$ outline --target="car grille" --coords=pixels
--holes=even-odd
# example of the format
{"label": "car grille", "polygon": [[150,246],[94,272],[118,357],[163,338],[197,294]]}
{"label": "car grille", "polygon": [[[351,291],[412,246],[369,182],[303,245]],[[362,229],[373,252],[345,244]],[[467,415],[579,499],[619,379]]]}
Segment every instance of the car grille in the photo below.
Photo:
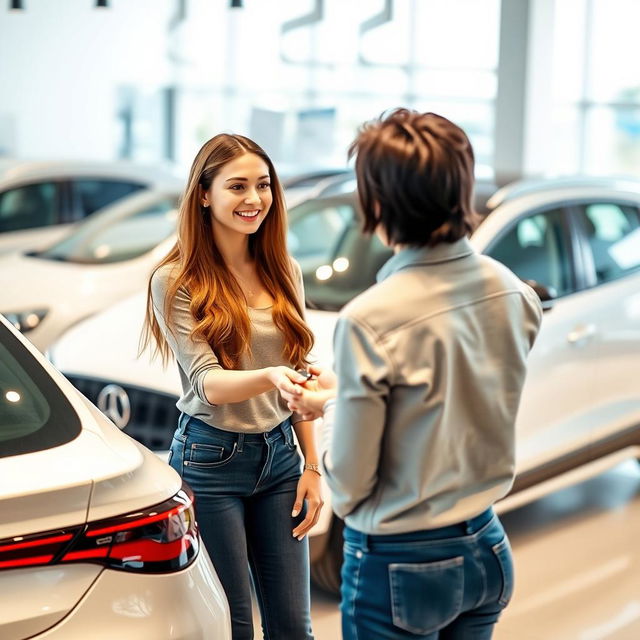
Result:
{"label": "car grille", "polygon": [[[169,450],[173,434],[177,426],[179,411],[175,405],[178,399],[176,396],[129,385],[118,385],[128,396],[130,407],[130,417],[128,423],[121,429],[126,433],[140,442],[148,448],[155,451]],[[98,396],[108,385],[115,384],[111,381],[65,374],[68,380],[93,403],[98,405]]]}

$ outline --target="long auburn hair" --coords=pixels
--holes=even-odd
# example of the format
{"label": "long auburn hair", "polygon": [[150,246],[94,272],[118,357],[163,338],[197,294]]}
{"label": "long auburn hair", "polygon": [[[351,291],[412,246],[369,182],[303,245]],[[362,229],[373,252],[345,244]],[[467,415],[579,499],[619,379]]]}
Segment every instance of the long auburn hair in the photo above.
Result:
{"label": "long auburn hair", "polygon": [[[173,265],[174,269],[164,301],[155,300],[156,305],[163,304],[163,315],[169,330],[173,330],[171,322],[171,304],[178,290],[184,287],[190,296],[190,310],[196,322],[192,335],[204,338],[212,347],[221,365],[226,369],[238,368],[243,353],[250,353],[251,326],[245,297],[238,281],[227,267],[213,235],[210,209],[201,206],[201,199],[222,167],[239,156],[249,153],[259,156],[268,166],[273,200],[270,210],[256,233],[249,236],[249,252],[255,261],[259,278],[273,299],[272,318],[284,337],[283,358],[297,368],[307,364],[307,356],[313,345],[313,335],[305,323],[297,289],[296,279],[286,245],[286,212],[282,188],[272,163],[265,151],[253,141],[241,135],[219,134],[205,143],[196,156],[191,168],[187,186],[180,205],[176,244],[169,253],[155,268],[153,272],[166,265]],[[141,350],[154,343],[153,356],[160,354],[165,365],[171,357],[170,348],[154,314],[154,302],[148,282],[146,315],[141,341]]]}

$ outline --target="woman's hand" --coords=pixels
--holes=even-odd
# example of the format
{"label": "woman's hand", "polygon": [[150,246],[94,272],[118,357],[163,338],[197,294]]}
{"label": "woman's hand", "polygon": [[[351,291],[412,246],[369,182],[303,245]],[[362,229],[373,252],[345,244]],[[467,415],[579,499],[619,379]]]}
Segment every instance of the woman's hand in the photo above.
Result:
{"label": "woman's hand", "polygon": [[284,398],[284,393],[293,394],[296,388],[294,385],[303,383],[307,380],[305,377],[289,367],[283,366],[268,367],[266,371],[267,378],[275,388],[279,390]]}
{"label": "woman's hand", "polygon": [[312,470],[305,470],[302,474],[298,482],[297,489],[296,500],[293,506],[292,517],[296,517],[301,511],[305,500],[307,501],[307,512],[305,517],[293,530],[293,536],[300,540],[302,540],[312,527],[317,523],[324,503],[321,494],[321,486],[320,475]]}
{"label": "woman's hand", "polygon": [[293,385],[293,391],[281,390],[281,395],[287,402],[289,409],[301,415],[303,420],[312,420],[322,416],[325,403],[337,394],[337,380],[335,374],[331,369],[311,366],[307,369],[316,377],[311,380]]}

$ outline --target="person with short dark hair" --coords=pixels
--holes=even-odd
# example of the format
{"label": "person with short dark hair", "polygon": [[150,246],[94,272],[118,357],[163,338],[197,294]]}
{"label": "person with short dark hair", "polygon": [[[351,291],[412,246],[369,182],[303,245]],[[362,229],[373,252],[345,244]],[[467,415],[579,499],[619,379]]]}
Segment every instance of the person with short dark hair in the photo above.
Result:
{"label": "person with short dark hair", "polygon": [[352,145],[365,231],[377,233],[395,252],[378,275],[378,283],[351,301],[340,314],[334,337],[335,372],[310,366],[317,378],[282,394],[291,408],[308,420],[324,414],[325,433],[322,459],[335,513],[345,521],[341,612],[344,639],[488,639],[514,588],[513,565],[508,539],[491,505],[509,492],[515,473],[515,420],[526,371],[526,359],[537,334],[542,317],[541,303],[533,291],[502,264],[475,252],[467,238],[473,226],[474,155],[464,131],[441,115],[398,109],[364,126]]}

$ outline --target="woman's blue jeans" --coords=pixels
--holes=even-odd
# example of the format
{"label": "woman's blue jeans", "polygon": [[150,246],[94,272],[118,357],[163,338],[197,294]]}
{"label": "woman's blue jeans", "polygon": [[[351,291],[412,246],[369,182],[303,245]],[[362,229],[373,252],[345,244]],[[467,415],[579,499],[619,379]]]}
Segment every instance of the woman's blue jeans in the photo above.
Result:
{"label": "woman's blue jeans", "polygon": [[252,576],[261,613],[264,640],[311,640],[308,540],[299,541],[292,536],[292,530],[304,517],[304,512],[295,518],[291,517],[300,472],[301,460],[295,444],[289,419],[265,434],[246,434],[224,431],[210,426],[198,419],[182,414],[172,442],[169,463],[194,490],[196,514],[202,538],[225,590],[230,607],[234,640],[253,640],[253,628],[249,567]]}
{"label": "woman's blue jeans", "polygon": [[499,520],[490,509],[477,517],[462,523],[442,528],[395,535],[366,535],[346,526],[344,534],[344,562],[342,570],[342,627],[344,640],[418,639],[439,640],[489,640],[501,612],[511,599],[514,584],[512,555],[507,537]]}

